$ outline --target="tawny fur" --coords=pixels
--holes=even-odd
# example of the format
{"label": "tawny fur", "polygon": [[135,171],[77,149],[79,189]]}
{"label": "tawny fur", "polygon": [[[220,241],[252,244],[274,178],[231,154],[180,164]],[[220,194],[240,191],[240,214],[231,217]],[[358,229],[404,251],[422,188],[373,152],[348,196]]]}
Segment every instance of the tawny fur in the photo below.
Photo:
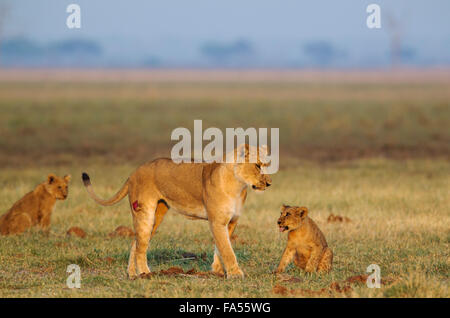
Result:
{"label": "tawny fur", "polygon": [[[243,273],[239,266],[231,244],[230,239],[239,218],[242,206],[245,201],[248,186],[258,190],[263,190],[271,184],[271,178],[260,169],[267,164],[262,162],[259,154],[268,151],[264,148],[256,149],[247,145],[243,145],[234,150],[233,155],[237,158],[244,159],[245,163],[174,163],[170,158],[161,158],[147,163],[138,168],[128,179],[118,193],[109,200],[100,199],[93,191],[88,174],[83,174],[83,180],[90,196],[98,203],[104,205],[113,205],[128,195],[132,214],[135,233],[135,239],[132,244],[128,266],[128,274],[130,278],[151,273],[147,263],[147,251],[150,239],[155,233],[169,207],[191,219],[199,219],[208,220],[215,242],[215,252],[211,270],[218,274],[222,274],[226,271],[227,277],[243,277]],[[249,163],[249,157],[252,150],[258,154],[256,163]]]}
{"label": "tawny fur", "polygon": [[281,232],[289,231],[287,245],[277,269],[276,273],[284,272],[287,265],[293,260],[296,265],[307,272],[327,272],[331,270],[332,266],[333,253],[329,247],[323,234],[314,221],[308,217],[308,209],[305,207],[292,207],[283,205],[281,215],[277,222]]}
{"label": "tawny fur", "polygon": [[40,184],[32,191],[28,193],[11,207],[9,211],[0,217],[0,233],[3,235],[19,234],[34,226],[40,226],[44,231],[48,232],[51,220],[51,216],[56,200],[65,200],[68,195],[68,184],[70,180],[70,175],[60,178],[53,174],[49,174],[46,181]]}

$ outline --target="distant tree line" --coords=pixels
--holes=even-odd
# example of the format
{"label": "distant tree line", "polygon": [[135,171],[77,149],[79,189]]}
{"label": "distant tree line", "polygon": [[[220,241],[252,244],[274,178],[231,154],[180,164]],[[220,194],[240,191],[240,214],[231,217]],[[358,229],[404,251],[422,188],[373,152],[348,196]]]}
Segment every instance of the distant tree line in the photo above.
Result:
{"label": "distant tree line", "polygon": [[246,40],[241,39],[230,43],[208,42],[203,45],[200,49],[201,53],[207,58],[209,59],[211,63],[218,65],[243,64],[248,64],[249,60],[253,55],[255,51],[251,43]]}
{"label": "distant tree line", "polygon": [[69,39],[50,43],[45,45],[41,45],[33,41],[23,37],[18,37],[4,40],[0,48],[1,63],[8,65],[61,65],[72,65],[94,64],[102,55],[103,49],[97,42],[86,39]]}
{"label": "distant tree line", "polygon": [[[264,60],[264,52],[259,52],[250,40],[240,39],[230,42],[208,41],[198,47],[198,56],[186,61],[180,56],[178,61],[176,57],[166,61],[163,56],[141,53],[136,56],[105,56],[105,50],[101,44],[90,39],[78,38],[68,39],[42,44],[23,37],[16,37],[3,40],[0,44],[0,65],[7,66],[47,66],[51,67],[66,66],[71,67],[86,66],[109,67],[128,67],[151,68],[180,66],[191,67],[254,67],[277,66],[326,68],[344,65],[356,65],[347,52],[329,41],[309,41],[299,45],[293,54],[298,56],[292,60],[285,60],[281,57],[270,61]],[[403,63],[415,63],[417,56],[416,51],[412,48],[404,46],[396,53]],[[384,59],[389,62],[389,51]]]}

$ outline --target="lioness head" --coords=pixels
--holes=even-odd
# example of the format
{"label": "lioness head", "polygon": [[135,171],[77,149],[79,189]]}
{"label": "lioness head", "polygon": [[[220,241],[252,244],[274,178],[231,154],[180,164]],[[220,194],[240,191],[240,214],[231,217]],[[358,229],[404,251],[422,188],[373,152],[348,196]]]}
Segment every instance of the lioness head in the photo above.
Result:
{"label": "lioness head", "polygon": [[64,200],[67,198],[68,194],[68,184],[71,178],[70,174],[63,177],[63,178],[59,177],[54,174],[49,174],[46,181],[45,186],[46,191],[51,194],[54,198],[60,200]]}
{"label": "lioness head", "polygon": [[281,211],[281,215],[278,220],[278,224],[280,232],[296,230],[302,223],[305,219],[308,213],[308,209],[305,207],[294,207],[283,205]]}
{"label": "lioness head", "polygon": [[261,147],[257,148],[246,144],[241,146],[236,150],[238,159],[234,169],[236,177],[237,177],[249,186],[256,190],[264,190],[271,185],[272,181],[269,175],[264,173],[264,168],[269,165],[261,160],[264,155],[265,149]]}

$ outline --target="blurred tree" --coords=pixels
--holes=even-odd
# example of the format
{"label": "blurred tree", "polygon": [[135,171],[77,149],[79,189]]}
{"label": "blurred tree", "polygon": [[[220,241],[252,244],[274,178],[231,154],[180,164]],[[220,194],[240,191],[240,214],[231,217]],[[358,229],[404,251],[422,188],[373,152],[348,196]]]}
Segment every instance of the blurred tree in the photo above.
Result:
{"label": "blurred tree", "polygon": [[26,38],[22,37],[17,37],[6,40],[2,43],[1,52],[6,58],[11,59],[19,59],[25,57],[37,57],[41,55],[43,51],[41,47],[34,42]]}
{"label": "blurred tree", "polygon": [[306,43],[303,47],[303,51],[316,65],[325,66],[329,66],[335,58],[339,56],[340,52],[330,43],[326,41],[314,41]]}
{"label": "blurred tree", "polygon": [[154,68],[160,67],[162,63],[161,62],[160,58],[159,58],[155,56],[150,56],[146,58],[141,62],[141,63],[143,67]]}
{"label": "blurred tree", "polygon": [[98,56],[102,54],[102,48],[99,44],[94,41],[86,39],[67,39],[69,40],[64,40],[53,43],[49,45],[48,49],[51,54],[62,55],[85,55]]}
{"label": "blurred tree", "polygon": [[0,51],[4,58],[3,64],[14,65],[54,66],[64,65],[69,66],[88,65],[98,63],[103,50],[100,45],[93,41],[81,39],[72,39],[55,42],[48,45],[40,45],[29,39],[22,37],[15,37],[4,41]]}
{"label": "blurred tree", "polygon": [[383,10],[386,17],[387,25],[386,29],[390,38],[390,49],[391,67],[396,67],[400,65],[406,60],[410,60],[415,57],[415,50],[411,48],[404,47],[404,39],[408,30],[408,22],[412,8],[414,8],[406,2],[399,8],[395,9],[394,7],[389,7],[386,3],[386,8]]}
{"label": "blurred tree", "polygon": [[101,45],[94,41],[87,39],[75,38],[54,42],[49,44],[46,50],[47,61],[44,63],[54,65],[74,67],[80,66],[97,65],[102,63],[101,59],[103,52]]}
{"label": "blurred tree", "polygon": [[414,48],[408,47],[403,47],[400,51],[400,55],[402,59],[402,60],[406,61],[410,61],[414,59],[416,56],[416,51]]}
{"label": "blurred tree", "polygon": [[9,5],[8,7],[7,3],[0,3],[0,63],[1,61],[1,50],[2,44],[3,28],[9,12]]}
{"label": "blurred tree", "polygon": [[229,44],[223,44],[215,42],[211,42],[207,43],[201,47],[201,53],[210,59],[215,63],[221,65],[225,64],[229,64],[234,61],[237,62],[250,56],[254,53],[254,50],[252,44],[246,40],[241,39]]}
{"label": "blurred tree", "polygon": [[387,29],[390,37],[390,43],[391,65],[393,68],[399,65],[401,61],[402,31],[401,25],[400,25],[399,21],[393,14],[386,10],[387,23],[388,27]]}

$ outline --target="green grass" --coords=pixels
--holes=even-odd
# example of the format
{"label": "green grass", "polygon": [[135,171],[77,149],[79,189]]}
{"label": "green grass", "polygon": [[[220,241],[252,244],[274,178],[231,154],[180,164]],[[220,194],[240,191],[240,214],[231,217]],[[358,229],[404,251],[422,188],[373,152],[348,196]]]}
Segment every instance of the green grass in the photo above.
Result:
{"label": "green grass", "polygon": [[[73,177],[68,200],[56,203],[49,237],[34,229],[20,236],[0,237],[0,297],[280,297],[272,292],[274,285],[317,290],[353,275],[365,274],[367,266],[374,263],[380,265],[382,278],[392,278],[394,282],[379,289],[370,289],[363,285],[355,285],[350,297],[449,297],[450,197],[449,127],[450,121],[448,85],[431,83],[414,84],[316,83],[154,83],[18,83],[0,82],[0,211],[6,212],[12,204],[52,172],[61,175],[71,173]],[[250,193],[235,233],[237,237],[233,244],[239,262],[246,275],[245,280],[227,280],[219,277],[155,276],[150,279],[127,280],[126,270],[131,238],[111,238],[107,235],[120,225],[131,226],[131,216],[126,200],[113,207],[100,207],[89,198],[81,182],[81,172],[89,171],[96,192],[103,197],[111,196],[138,165],[159,155],[168,156],[171,147],[170,132],[179,125],[192,129],[194,119],[202,119],[205,127],[280,127],[281,169],[273,178],[273,186],[264,193]],[[278,232],[276,222],[282,203],[308,206],[311,216],[323,231],[335,255],[333,270],[328,274],[307,274],[291,266],[287,273],[301,280],[296,282],[284,282],[270,273],[276,268],[286,242],[286,235]],[[213,243],[207,222],[189,220],[170,210],[147,251],[149,264],[154,272],[174,266],[201,271],[208,271],[213,255]],[[81,289],[70,290],[66,285],[68,264],[78,264],[81,268]],[[329,213],[350,217],[353,222],[342,224],[326,223]],[[71,226],[79,226],[88,233],[85,239],[65,236]],[[186,252],[202,256],[194,260],[181,260]]]}
{"label": "green grass", "polygon": [[[392,285],[374,291],[362,285],[356,288],[351,296],[374,297],[448,297],[450,218],[448,211],[450,204],[448,194],[450,165],[445,161],[416,160],[399,162],[382,159],[371,159],[323,166],[305,162],[295,168],[287,169],[274,176],[273,187],[262,194],[251,193],[236,231],[237,239],[234,246],[240,265],[248,276],[243,280],[227,280],[215,277],[205,278],[156,276],[149,280],[129,281],[125,275],[131,239],[121,238],[109,238],[108,234],[120,225],[131,226],[131,217],[126,199],[115,207],[99,207],[87,196],[79,178],[81,168],[61,167],[55,170],[60,174],[70,172],[75,176],[68,201],[57,203],[53,218],[51,234],[47,237],[34,230],[22,236],[1,237],[0,296],[51,297],[130,297],[271,297],[273,285],[279,284],[292,288],[318,289],[353,275],[364,274],[367,266],[373,263],[380,265],[382,276],[397,279]],[[335,255],[333,272],[322,275],[308,275],[292,266],[287,273],[302,279],[301,283],[279,283],[270,272],[276,267],[286,242],[286,236],[277,232],[276,221],[282,203],[304,205],[310,208],[310,215],[323,231]],[[213,242],[206,222],[188,220],[174,212],[169,212],[149,247],[148,258],[151,269],[157,271],[175,266],[202,271],[208,271],[213,255]],[[2,172],[2,197],[0,209],[5,210],[26,190],[41,178],[41,170],[10,170]],[[102,196],[111,195],[132,170],[132,166],[93,166],[89,167],[95,188]],[[82,289],[69,291],[65,283],[68,276],[65,271],[69,264],[79,264],[82,274]],[[325,221],[330,212],[349,217],[353,222],[346,224],[330,224]],[[86,239],[66,237],[65,232],[72,226],[79,226],[87,232]],[[194,260],[181,260],[185,251],[207,257]]]}
{"label": "green grass", "polygon": [[285,163],[300,158],[322,161],[351,159],[381,155],[399,159],[411,157],[441,157],[450,158],[450,132],[447,128],[450,122],[450,85],[428,83],[411,85],[400,83],[390,85],[353,83],[341,84],[275,83],[153,83],[57,83],[44,81],[40,83],[0,83],[0,166],[32,166],[45,164],[66,165],[75,162],[91,162],[95,159],[99,161],[119,163],[130,162],[141,163],[157,155],[167,155],[174,143],[170,139],[171,131],[177,127],[186,127],[192,131],[194,119],[202,119],[204,128],[215,127],[223,129],[227,127],[276,127],[280,129],[280,146]]}

